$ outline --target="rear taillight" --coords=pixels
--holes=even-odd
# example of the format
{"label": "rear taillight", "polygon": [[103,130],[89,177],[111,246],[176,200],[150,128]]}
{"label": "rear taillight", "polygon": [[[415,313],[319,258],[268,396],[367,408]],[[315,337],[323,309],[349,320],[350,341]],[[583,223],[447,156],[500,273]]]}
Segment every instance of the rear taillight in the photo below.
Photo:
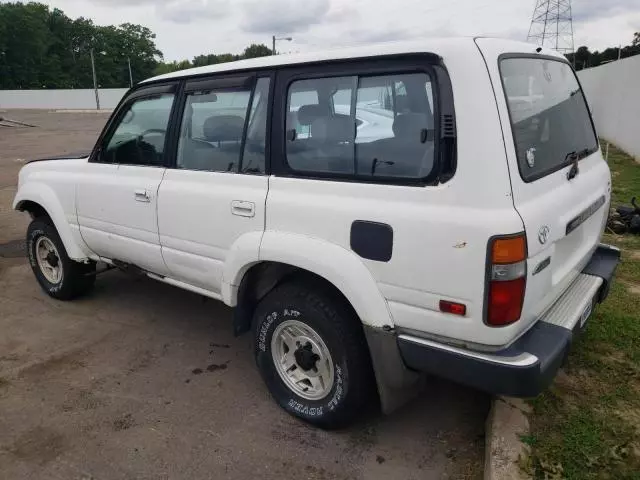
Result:
{"label": "rear taillight", "polygon": [[527,249],[525,233],[503,237],[495,237],[490,240],[488,255],[489,270],[488,281],[487,313],[486,318],[487,324],[494,326],[503,326],[511,324],[520,319],[526,288],[526,269]]}

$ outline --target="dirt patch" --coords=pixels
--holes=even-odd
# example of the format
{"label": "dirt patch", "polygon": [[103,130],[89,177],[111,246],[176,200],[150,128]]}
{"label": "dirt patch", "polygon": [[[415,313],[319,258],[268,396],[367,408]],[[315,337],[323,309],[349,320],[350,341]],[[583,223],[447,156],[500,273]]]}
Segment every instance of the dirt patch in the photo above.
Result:
{"label": "dirt patch", "polygon": [[24,240],[20,239],[21,240],[15,240],[1,244],[0,245],[0,258],[20,258],[26,256],[26,246]]}
{"label": "dirt patch", "polygon": [[38,426],[28,431],[17,438],[13,444],[6,449],[10,453],[24,461],[35,462],[42,465],[56,459],[64,451],[65,447],[64,437],[54,430],[43,426]]}
{"label": "dirt patch", "polygon": [[74,392],[70,392],[67,397],[61,408],[63,412],[71,412],[79,410],[93,410],[104,404],[99,399],[95,397],[91,391],[82,389]]}
{"label": "dirt patch", "polygon": [[635,295],[640,295],[640,285],[634,283],[628,282],[624,282],[629,292]]}
{"label": "dirt patch", "polygon": [[210,365],[206,368],[207,372],[214,372],[220,370],[226,370],[229,362],[226,362],[222,364],[212,364]]}
{"label": "dirt patch", "polygon": [[57,356],[53,356],[43,361],[34,364],[27,367],[20,372],[20,377],[35,376],[43,376],[53,371],[57,372],[75,370],[86,366],[82,359],[84,352],[81,350],[77,350]]}
{"label": "dirt patch", "polygon": [[114,420],[112,425],[114,431],[121,431],[126,430],[134,426],[135,424],[132,414],[128,413],[123,416],[118,418]]}

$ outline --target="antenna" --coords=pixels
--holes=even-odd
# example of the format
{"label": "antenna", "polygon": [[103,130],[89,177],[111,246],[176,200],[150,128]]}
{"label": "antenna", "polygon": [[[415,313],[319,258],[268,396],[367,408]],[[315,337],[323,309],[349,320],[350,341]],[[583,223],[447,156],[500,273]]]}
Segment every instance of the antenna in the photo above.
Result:
{"label": "antenna", "polygon": [[528,42],[553,49],[564,54],[573,53],[575,48],[573,32],[571,0],[536,0],[536,4],[527,38]]}

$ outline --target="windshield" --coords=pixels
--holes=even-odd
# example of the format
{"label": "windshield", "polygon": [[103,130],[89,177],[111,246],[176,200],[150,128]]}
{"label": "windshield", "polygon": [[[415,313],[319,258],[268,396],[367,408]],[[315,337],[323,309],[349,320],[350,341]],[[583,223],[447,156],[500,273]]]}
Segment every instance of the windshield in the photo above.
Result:
{"label": "windshield", "polygon": [[574,161],[583,158],[597,150],[598,144],[584,96],[572,68],[566,62],[537,58],[508,58],[501,61],[500,69],[510,114],[520,173],[525,182],[533,181],[560,169]]}

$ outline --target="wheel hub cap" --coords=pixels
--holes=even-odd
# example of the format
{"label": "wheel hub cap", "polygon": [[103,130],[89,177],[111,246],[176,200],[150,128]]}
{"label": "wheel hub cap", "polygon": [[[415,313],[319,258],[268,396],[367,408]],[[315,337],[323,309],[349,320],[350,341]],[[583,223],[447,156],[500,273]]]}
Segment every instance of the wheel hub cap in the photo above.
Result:
{"label": "wheel hub cap", "polygon": [[57,284],[60,283],[63,277],[63,270],[58,250],[52,241],[46,237],[41,237],[36,241],[35,250],[36,261],[40,271],[47,281],[53,284]]}
{"label": "wheel hub cap", "polygon": [[310,342],[308,342],[303,346],[298,347],[294,354],[297,365],[305,371],[313,370],[317,370],[316,365],[317,362],[321,357],[313,352],[313,348]]}
{"label": "wheel hub cap", "polygon": [[319,400],[327,396],[333,387],[334,383],[334,365],[328,348],[320,335],[313,329],[301,321],[293,320],[286,320],[275,329],[271,343],[271,349],[274,365],[280,377],[290,390],[303,398],[310,400]]}
{"label": "wheel hub cap", "polygon": [[52,267],[57,267],[59,263],[59,260],[57,256],[54,252],[49,252],[49,253],[46,258],[47,263]]}

